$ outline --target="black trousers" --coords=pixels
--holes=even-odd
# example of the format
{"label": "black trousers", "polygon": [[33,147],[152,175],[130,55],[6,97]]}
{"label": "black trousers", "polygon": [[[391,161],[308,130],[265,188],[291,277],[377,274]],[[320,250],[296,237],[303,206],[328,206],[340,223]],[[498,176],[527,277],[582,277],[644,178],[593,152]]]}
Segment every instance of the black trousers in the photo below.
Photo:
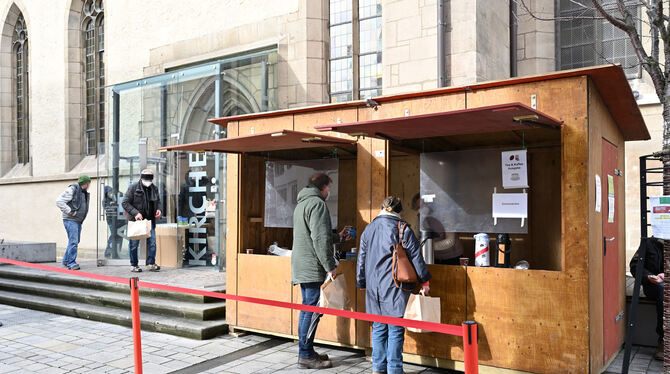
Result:
{"label": "black trousers", "polygon": [[645,295],[650,299],[656,301],[657,322],[656,331],[659,337],[659,343],[663,341],[663,284],[654,284],[645,279],[644,278],[642,284]]}

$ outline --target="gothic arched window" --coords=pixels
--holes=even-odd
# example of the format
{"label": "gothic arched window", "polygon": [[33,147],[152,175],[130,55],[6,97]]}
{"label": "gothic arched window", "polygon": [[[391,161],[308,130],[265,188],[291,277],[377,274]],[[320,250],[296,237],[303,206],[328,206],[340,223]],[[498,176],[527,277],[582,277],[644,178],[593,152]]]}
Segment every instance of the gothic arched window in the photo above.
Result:
{"label": "gothic arched window", "polygon": [[29,71],[28,66],[28,41],[27,30],[23,16],[19,15],[14,29],[12,46],[13,46],[15,90],[16,128],[16,147],[17,162],[24,165],[30,161],[29,146],[29,124],[28,75]]}
{"label": "gothic arched window", "polygon": [[85,61],[84,71],[85,89],[85,142],[87,155],[93,155],[98,154],[98,150],[102,151],[104,147],[97,146],[105,141],[105,101],[104,46],[104,12],[102,0],[88,0],[84,3],[82,20]]}

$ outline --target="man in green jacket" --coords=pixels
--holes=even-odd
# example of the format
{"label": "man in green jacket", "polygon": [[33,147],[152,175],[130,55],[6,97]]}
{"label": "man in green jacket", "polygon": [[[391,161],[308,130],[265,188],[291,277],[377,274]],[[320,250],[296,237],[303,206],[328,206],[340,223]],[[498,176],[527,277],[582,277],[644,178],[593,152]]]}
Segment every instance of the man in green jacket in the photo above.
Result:
{"label": "man in green jacket", "polygon": [[[320,295],[320,288],[329,273],[334,280],[336,276],[336,265],[333,246],[334,241],[338,241],[342,238],[350,239],[347,227],[338,235],[333,233],[329,210],[326,203],[329,194],[332,181],[326,174],[318,173],[310,178],[309,185],[299,192],[293,219],[292,275],[292,283],[301,285],[302,301],[304,305],[317,305]],[[320,314],[301,311],[299,319],[299,355],[298,364],[299,368],[319,369],[332,367],[332,363],[325,354],[321,355],[314,351],[313,345]]]}

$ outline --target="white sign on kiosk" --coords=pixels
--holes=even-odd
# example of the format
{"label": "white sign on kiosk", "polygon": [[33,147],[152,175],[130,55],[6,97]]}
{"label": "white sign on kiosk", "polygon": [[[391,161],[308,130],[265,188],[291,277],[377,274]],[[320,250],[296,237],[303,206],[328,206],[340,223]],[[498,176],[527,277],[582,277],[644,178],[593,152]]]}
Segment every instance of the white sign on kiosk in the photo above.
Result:
{"label": "white sign on kiosk", "polygon": [[497,225],[497,218],[517,218],[521,219],[521,227],[523,227],[528,214],[528,195],[525,191],[522,193],[497,193],[495,189],[492,198],[492,216],[494,220],[494,225]]}
{"label": "white sign on kiosk", "polygon": [[654,197],[649,197],[651,209],[651,224],[653,236],[660,239],[670,239],[670,197],[664,196],[658,196]]}
{"label": "white sign on kiosk", "polygon": [[525,149],[519,150],[501,152],[502,168],[502,184],[504,189],[519,188],[528,188],[527,165],[527,153]]}

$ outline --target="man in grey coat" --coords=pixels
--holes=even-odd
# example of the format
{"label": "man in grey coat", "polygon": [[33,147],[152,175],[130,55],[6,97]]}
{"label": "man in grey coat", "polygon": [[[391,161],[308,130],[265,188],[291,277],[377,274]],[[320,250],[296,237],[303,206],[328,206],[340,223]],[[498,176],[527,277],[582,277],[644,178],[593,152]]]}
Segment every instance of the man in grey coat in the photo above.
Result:
{"label": "man in grey coat", "polygon": [[62,213],[62,217],[68,239],[68,245],[65,253],[62,259],[62,265],[71,270],[79,270],[80,266],[76,262],[77,253],[82,229],[82,224],[86,217],[89,209],[89,193],[87,191],[91,181],[90,177],[86,175],[80,175],[77,183],[70,185],[57,199],[56,204]]}
{"label": "man in grey coat", "polygon": [[[299,192],[297,199],[297,205],[294,212],[293,242],[291,259],[292,269],[292,283],[301,285],[302,303],[306,305],[317,305],[320,295],[320,288],[328,274],[334,279],[337,275],[335,271],[336,267],[334,255],[333,243],[338,242],[343,238],[350,239],[347,227],[338,235],[333,233],[329,210],[326,201],[329,195],[332,181],[326,174],[318,173],[310,178],[309,185]],[[332,363],[325,354],[321,355],[314,351],[313,344],[320,315],[315,313],[301,311],[299,319],[299,355],[298,364],[299,368],[319,369],[332,367]]]}

